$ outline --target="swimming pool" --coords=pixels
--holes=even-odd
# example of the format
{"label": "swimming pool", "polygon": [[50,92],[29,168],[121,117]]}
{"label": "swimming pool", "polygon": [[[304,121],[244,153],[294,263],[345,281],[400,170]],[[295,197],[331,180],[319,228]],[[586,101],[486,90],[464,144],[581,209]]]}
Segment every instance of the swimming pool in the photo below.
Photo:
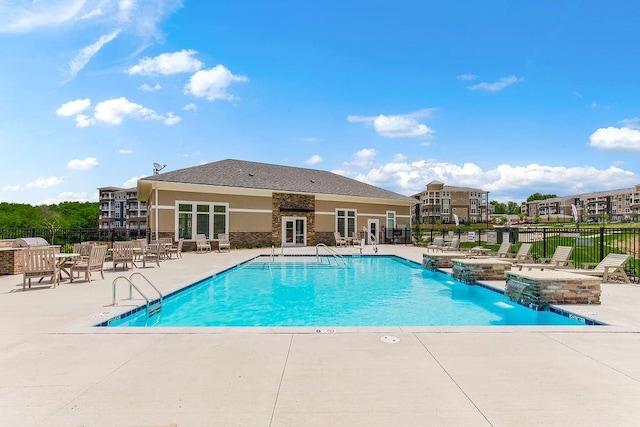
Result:
{"label": "swimming pool", "polygon": [[109,320],[99,326],[137,327],[198,326],[272,327],[297,326],[441,326],[488,325],[585,325],[585,320],[568,315],[561,315],[548,310],[536,311],[511,301],[499,292],[481,286],[464,284],[443,273],[426,270],[420,265],[396,256],[346,256],[346,269],[330,257],[320,257],[321,263],[316,262],[316,257],[287,257],[286,262],[271,262],[270,257],[262,256],[217,275],[205,279],[166,297],[161,312],[147,319],[144,308]]}

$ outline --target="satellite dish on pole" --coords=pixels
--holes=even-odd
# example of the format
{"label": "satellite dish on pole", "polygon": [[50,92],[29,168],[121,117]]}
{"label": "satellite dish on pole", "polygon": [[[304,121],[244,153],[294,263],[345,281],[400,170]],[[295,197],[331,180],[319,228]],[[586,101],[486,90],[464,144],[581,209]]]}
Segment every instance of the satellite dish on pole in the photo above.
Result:
{"label": "satellite dish on pole", "polygon": [[154,175],[156,175],[158,174],[160,170],[164,169],[166,167],[166,163],[165,165],[163,165],[154,162],[153,165]]}

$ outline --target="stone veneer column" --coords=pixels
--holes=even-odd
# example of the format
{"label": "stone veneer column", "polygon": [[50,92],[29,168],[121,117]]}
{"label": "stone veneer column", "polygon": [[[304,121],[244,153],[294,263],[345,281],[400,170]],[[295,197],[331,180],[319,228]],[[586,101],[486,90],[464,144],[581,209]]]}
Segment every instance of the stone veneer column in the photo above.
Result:
{"label": "stone veneer column", "polygon": [[316,245],[315,224],[315,196],[307,195],[284,193],[273,193],[272,198],[272,240],[278,247],[282,241],[282,216],[301,217],[306,218],[306,231],[307,245]]}

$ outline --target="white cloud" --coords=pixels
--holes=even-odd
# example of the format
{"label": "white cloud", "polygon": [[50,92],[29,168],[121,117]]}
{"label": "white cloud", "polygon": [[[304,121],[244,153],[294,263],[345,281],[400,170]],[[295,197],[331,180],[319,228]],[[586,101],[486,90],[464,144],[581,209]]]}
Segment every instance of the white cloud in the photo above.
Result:
{"label": "white cloud", "polygon": [[373,162],[377,155],[377,151],[373,148],[365,148],[360,150],[354,154],[352,160],[344,163],[344,167],[350,168],[349,167],[366,168],[373,166]]}
{"label": "white cloud", "polygon": [[116,30],[99,38],[96,42],[81,49],[73,60],[70,61],[69,66],[69,80],[74,78],[80,70],[82,70],[95,54],[97,54],[103,47],[114,39],[120,32],[120,30]]}
{"label": "white cloud", "polygon": [[308,159],[304,161],[304,163],[310,165],[314,165],[318,164],[322,162],[322,160],[321,156],[317,155],[313,155]]}
{"label": "white cloud", "polygon": [[232,74],[227,68],[222,65],[218,65],[210,69],[198,71],[192,75],[189,82],[185,85],[184,90],[185,94],[190,94],[199,97],[204,97],[211,101],[221,99],[230,101],[238,99],[235,96],[227,92],[229,86],[233,83],[248,82],[249,80],[246,76],[236,75]]}
{"label": "white cloud", "polygon": [[78,114],[75,119],[76,119],[76,126],[80,128],[88,127],[89,126],[95,123],[95,121],[89,117],[83,114]]}
{"label": "white cloud", "polygon": [[28,32],[45,27],[55,27],[76,19],[80,14],[84,14],[83,9],[85,1],[69,0],[58,0],[51,2],[39,2],[11,1],[8,0],[0,2],[0,33],[23,33]]}
{"label": "white cloud", "polygon": [[381,164],[375,164],[375,150],[368,149],[360,151],[356,158],[361,161],[344,162],[342,169],[332,171],[371,184],[407,195],[412,195],[424,190],[426,184],[434,180],[441,181],[448,185],[476,188],[491,192],[493,201],[502,198],[519,202],[536,192],[554,193],[560,195],[567,195],[632,186],[640,182],[640,177],[632,172],[613,165],[603,170],[592,167],[569,167],[532,164],[522,166],[500,165],[493,169],[485,170],[473,163],[456,164],[431,160],[422,160],[408,161],[401,155],[396,155],[394,160]]}
{"label": "white cloud", "polygon": [[80,170],[87,170],[99,166],[97,159],[93,157],[88,157],[84,159],[75,159],[68,162],[67,167],[71,169]]}
{"label": "white cloud", "polygon": [[181,117],[175,115],[171,112],[168,112],[166,116],[163,120],[163,123],[168,126],[170,126],[174,125],[178,123],[182,120]]}
{"label": "white cloud", "polygon": [[119,149],[118,152],[118,154],[124,154],[122,155],[132,154],[133,152],[132,150],[128,149]]}
{"label": "white cloud", "polygon": [[473,74],[464,74],[456,76],[457,79],[463,81],[471,81],[477,79],[478,76]]}
{"label": "white cloud", "polygon": [[104,101],[97,104],[94,110],[94,118],[98,121],[104,122],[104,123],[117,125],[121,124],[125,117],[130,116],[142,119],[149,119],[156,120],[160,119],[160,116],[152,110],[132,102],[123,97],[120,98]]}
{"label": "white cloud", "polygon": [[143,84],[140,86],[139,87],[140,90],[147,92],[153,92],[162,89],[162,86],[158,83],[157,82],[154,86],[150,86],[147,84]]}
{"label": "white cloud", "polygon": [[28,188],[47,188],[62,184],[62,180],[57,177],[53,176],[48,178],[39,178],[34,181],[27,183],[26,186]]}
{"label": "white cloud", "polygon": [[9,186],[4,186],[0,189],[3,191],[8,192],[13,192],[20,191],[22,188],[22,186],[18,185],[13,185]]}
{"label": "white cloud", "polygon": [[93,18],[101,16],[103,13],[101,9],[99,8],[92,10],[79,17],[80,20],[84,20]]}
{"label": "white cloud", "polygon": [[197,109],[197,105],[193,103],[186,104],[183,108],[184,111],[196,111]]}
{"label": "white cloud", "polygon": [[137,185],[137,181],[142,178],[146,176],[142,175],[140,176],[135,176],[126,181],[122,184],[122,187],[126,188],[130,188],[138,186]]}
{"label": "white cloud", "polygon": [[640,151],[640,130],[626,127],[620,128],[608,127],[606,128],[600,128],[593,133],[590,137],[590,146],[604,150],[617,151],[631,151],[636,152]]}
{"label": "white cloud", "polygon": [[90,99],[86,98],[87,99],[79,99],[65,103],[56,110],[56,114],[59,116],[66,117],[73,116],[78,114],[90,107],[91,103]]}
{"label": "white cloud", "polygon": [[622,124],[624,128],[635,129],[640,129],[640,117],[633,117],[635,118],[627,119],[623,119],[618,122]]}
{"label": "white cloud", "polygon": [[148,57],[141,59],[137,65],[131,67],[128,71],[129,74],[152,75],[167,75],[179,73],[191,73],[200,70],[204,64],[200,61],[193,57],[198,52],[193,50],[182,50],[182,51],[171,53],[164,53],[153,58]]}
{"label": "white cloud", "polygon": [[495,92],[500,91],[509,86],[522,81],[524,79],[514,76],[507,76],[499,79],[499,81],[490,83],[484,82],[479,83],[468,88],[473,91],[479,90],[491,92]]}
{"label": "white cloud", "polygon": [[351,123],[365,123],[373,126],[377,133],[384,137],[394,138],[399,137],[422,138],[431,136],[434,131],[417,120],[418,119],[430,117],[436,109],[432,108],[427,108],[403,115],[388,115],[368,116],[348,115],[347,120]]}

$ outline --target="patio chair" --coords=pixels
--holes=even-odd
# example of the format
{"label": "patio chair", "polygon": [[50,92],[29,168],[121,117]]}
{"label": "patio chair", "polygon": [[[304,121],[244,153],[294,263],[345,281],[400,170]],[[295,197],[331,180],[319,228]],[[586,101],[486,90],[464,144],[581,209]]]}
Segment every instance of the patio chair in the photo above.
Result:
{"label": "patio chair", "polygon": [[341,236],[340,232],[336,232],[338,231],[334,232],[334,237],[336,245],[337,246],[346,246],[347,244],[347,240]]}
{"label": "patio chair", "polygon": [[229,238],[227,233],[219,233],[218,236],[218,252],[219,252],[223,249],[227,249],[230,253],[230,243]]}
{"label": "patio chair", "polygon": [[143,253],[142,258],[143,264],[143,268],[146,268],[147,261],[151,261],[155,262],[158,267],[160,267],[160,261],[162,250],[162,245],[159,241],[155,241],[148,245],[145,252]]}
{"label": "patio chair", "polygon": [[[625,271],[624,267],[631,257],[631,255],[625,254],[610,253],[599,263],[583,263],[583,269],[578,269],[566,270],[573,273],[595,276],[601,276],[603,282],[607,282],[610,277],[617,277],[623,279],[625,283],[630,283],[630,280]],[[595,268],[589,268],[593,266]]]}
{"label": "patio chair", "polygon": [[104,264],[108,247],[104,245],[99,246],[95,245],[91,247],[89,257],[81,260],[75,263],[71,270],[71,275],[75,272],[85,272],[85,280],[91,282],[91,272],[96,271],[100,272],[102,279],[104,279]]}
{"label": "patio chair", "polygon": [[573,246],[557,246],[551,258],[540,258],[538,263],[522,263],[518,265],[518,269],[527,268],[530,270],[534,268],[541,269],[574,268],[573,260],[569,259],[573,250]]}
{"label": "patio chair", "polygon": [[133,241],[128,241],[126,242],[113,242],[113,248],[112,252],[113,270],[116,271],[118,263],[122,265],[123,270],[128,269],[129,264],[135,267],[134,259],[135,247]]}
{"label": "patio chair", "polygon": [[210,252],[211,250],[211,246],[207,239],[206,238],[205,234],[197,234],[195,240],[196,246],[196,250],[198,253],[202,253],[207,251]]}
{"label": "patio chair", "polygon": [[174,253],[176,254],[176,258],[182,258],[182,250],[184,239],[180,238],[176,244],[166,249],[167,254],[170,259]]}
{"label": "patio chair", "polygon": [[58,283],[59,278],[57,266],[57,262],[55,257],[56,249],[51,247],[44,248],[31,248],[26,251],[24,257],[25,259],[23,277],[23,291],[24,291],[28,281],[28,287],[31,288],[31,278],[38,277],[41,279],[37,282],[40,284],[45,277],[51,277],[51,282],[54,288],[55,288]]}

